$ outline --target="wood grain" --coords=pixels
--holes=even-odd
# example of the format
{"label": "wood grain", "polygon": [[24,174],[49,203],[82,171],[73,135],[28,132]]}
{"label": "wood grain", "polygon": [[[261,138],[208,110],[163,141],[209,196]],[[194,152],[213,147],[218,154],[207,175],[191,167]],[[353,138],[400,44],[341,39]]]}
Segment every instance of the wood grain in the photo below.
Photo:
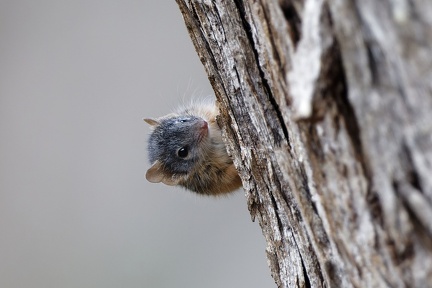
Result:
{"label": "wood grain", "polygon": [[221,113],[219,119],[229,151],[241,176],[252,218],[258,220],[267,242],[266,250],[271,273],[278,287],[432,287],[432,115],[432,2],[425,0],[363,0],[221,1],[176,0],[198,54],[205,68],[220,105]]}

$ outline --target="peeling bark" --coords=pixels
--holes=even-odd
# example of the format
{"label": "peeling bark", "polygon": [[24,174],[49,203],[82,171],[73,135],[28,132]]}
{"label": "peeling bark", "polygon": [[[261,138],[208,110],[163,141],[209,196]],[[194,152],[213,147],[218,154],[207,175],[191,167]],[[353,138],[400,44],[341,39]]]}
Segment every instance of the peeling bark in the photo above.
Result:
{"label": "peeling bark", "polygon": [[176,0],[198,54],[205,68],[220,105],[221,115],[219,119],[227,144],[243,182],[251,216],[258,220],[267,242],[267,256],[272,275],[278,287],[432,287],[432,115],[432,2],[427,0],[326,0],[235,1],[209,0]]}

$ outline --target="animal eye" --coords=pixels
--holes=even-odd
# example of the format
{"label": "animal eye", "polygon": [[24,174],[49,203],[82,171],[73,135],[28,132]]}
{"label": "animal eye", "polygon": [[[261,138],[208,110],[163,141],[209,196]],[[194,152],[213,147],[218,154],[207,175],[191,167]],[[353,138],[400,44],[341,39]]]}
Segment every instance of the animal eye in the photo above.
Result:
{"label": "animal eye", "polygon": [[180,148],[177,153],[177,154],[180,158],[184,158],[188,156],[188,149],[185,145],[185,147]]}

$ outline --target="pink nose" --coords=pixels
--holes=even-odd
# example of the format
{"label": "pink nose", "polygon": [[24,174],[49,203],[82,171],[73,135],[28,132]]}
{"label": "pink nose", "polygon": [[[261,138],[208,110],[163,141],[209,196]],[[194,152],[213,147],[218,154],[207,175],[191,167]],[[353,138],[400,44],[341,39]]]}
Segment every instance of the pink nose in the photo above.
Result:
{"label": "pink nose", "polygon": [[207,130],[208,128],[208,124],[204,119],[203,122],[201,124],[201,129],[203,130]]}
{"label": "pink nose", "polygon": [[208,135],[209,130],[208,127],[208,123],[204,120],[203,120],[199,122],[197,126],[198,128],[198,141],[200,141],[207,135]]}

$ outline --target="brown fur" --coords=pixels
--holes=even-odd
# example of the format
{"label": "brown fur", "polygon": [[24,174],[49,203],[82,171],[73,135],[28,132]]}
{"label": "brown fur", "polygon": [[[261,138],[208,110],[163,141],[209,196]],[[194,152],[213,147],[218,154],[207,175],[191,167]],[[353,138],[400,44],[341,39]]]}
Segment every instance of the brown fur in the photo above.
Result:
{"label": "brown fur", "polygon": [[171,175],[165,171],[159,161],[155,161],[147,172],[146,177],[150,182],[161,182],[170,185],[179,185],[200,194],[209,195],[222,195],[236,190],[242,186],[241,180],[235,168],[231,158],[228,156],[225,145],[223,141],[220,128],[215,120],[218,113],[217,107],[214,103],[206,102],[192,104],[179,110],[175,113],[169,114],[157,119],[143,119],[149,124],[154,127],[158,126],[161,120],[182,115],[191,115],[199,117],[208,122],[208,134],[203,141],[199,144],[201,161],[199,161],[187,175]]}

